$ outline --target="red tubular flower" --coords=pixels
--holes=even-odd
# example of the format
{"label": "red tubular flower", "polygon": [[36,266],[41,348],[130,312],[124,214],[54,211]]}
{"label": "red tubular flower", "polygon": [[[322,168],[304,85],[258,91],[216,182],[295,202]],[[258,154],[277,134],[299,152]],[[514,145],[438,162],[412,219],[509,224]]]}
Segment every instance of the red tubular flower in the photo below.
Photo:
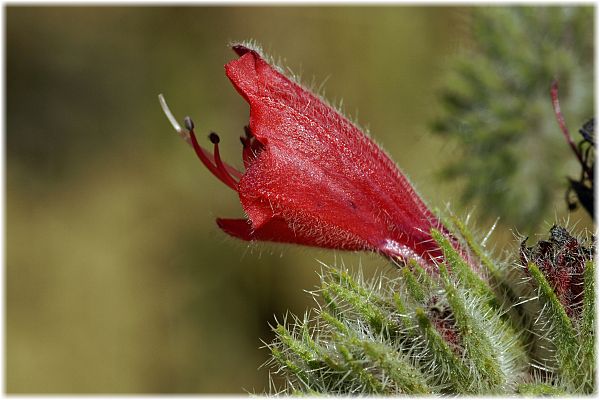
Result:
{"label": "red tubular flower", "polygon": [[220,180],[238,193],[248,219],[217,219],[218,226],[229,235],[248,241],[270,241],[346,250],[366,250],[378,252],[391,259],[416,259],[424,265],[431,265],[443,255],[429,233],[433,227],[440,230],[457,243],[419,197],[406,178],[384,152],[351,122],[319,98],[285,76],[265,61],[257,51],[241,45],[232,47],[239,57],[225,66],[226,74],[236,89],[250,105],[250,121],[241,140],[243,146],[242,155],[245,170],[244,174],[221,161],[218,145],[219,137],[214,133],[209,136],[215,147],[212,156],[197,143],[191,121],[186,117],[186,133],[174,120],[162,98],[163,107],[176,129],[192,145],[203,164]]}

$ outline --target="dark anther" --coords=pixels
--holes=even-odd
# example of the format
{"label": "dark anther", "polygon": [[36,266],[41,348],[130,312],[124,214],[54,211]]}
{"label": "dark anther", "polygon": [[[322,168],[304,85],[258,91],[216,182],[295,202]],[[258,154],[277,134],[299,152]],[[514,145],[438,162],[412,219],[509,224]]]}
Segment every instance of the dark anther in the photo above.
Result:
{"label": "dark anther", "polygon": [[244,131],[247,138],[249,138],[253,137],[253,135],[251,131],[249,126],[247,125],[245,126],[244,127]]}
{"label": "dark anther", "polygon": [[211,132],[209,135],[209,140],[214,144],[218,144],[220,141],[219,135],[214,132]]}
{"label": "dark anther", "polygon": [[248,139],[244,137],[240,137],[240,141],[242,144],[244,148],[248,146],[248,142],[247,141]]}
{"label": "dark anther", "polygon": [[189,116],[186,116],[184,119],[184,124],[185,128],[189,131],[193,131],[194,129],[194,124],[192,120]]}

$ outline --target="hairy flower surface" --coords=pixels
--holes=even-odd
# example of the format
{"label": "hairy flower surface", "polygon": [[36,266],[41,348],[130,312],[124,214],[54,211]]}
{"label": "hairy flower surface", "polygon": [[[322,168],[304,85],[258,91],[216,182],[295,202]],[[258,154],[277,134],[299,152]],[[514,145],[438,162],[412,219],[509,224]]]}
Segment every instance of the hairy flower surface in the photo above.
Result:
{"label": "hairy flower surface", "polygon": [[218,226],[229,235],[245,240],[272,241],[346,250],[366,250],[378,252],[392,259],[414,258],[430,266],[443,254],[430,235],[431,228],[441,230],[456,246],[456,242],[427,207],[404,176],[386,154],[368,137],[344,116],[265,61],[258,51],[238,44],[233,49],[240,57],[225,66],[226,74],[236,89],[250,105],[250,121],[241,140],[243,145],[242,156],[246,172],[240,172],[221,161],[218,147],[219,137],[213,133],[209,136],[214,145],[214,155],[210,155],[196,140],[191,120],[186,119],[187,133],[178,126],[162,99],[164,108],[175,127],[193,146],[200,159],[214,175],[238,193],[248,219],[217,219]]}

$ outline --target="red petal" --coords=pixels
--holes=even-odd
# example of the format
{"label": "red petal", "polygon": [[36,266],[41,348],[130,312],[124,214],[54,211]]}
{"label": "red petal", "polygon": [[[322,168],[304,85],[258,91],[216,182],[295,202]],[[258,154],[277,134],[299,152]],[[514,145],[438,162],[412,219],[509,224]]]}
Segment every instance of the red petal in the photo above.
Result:
{"label": "red petal", "polygon": [[248,168],[258,155],[264,148],[264,147],[251,133],[247,136],[241,138],[243,146],[242,153],[242,157],[245,168]]}
{"label": "red petal", "polygon": [[[231,236],[247,241],[266,241],[288,243],[311,246],[338,248],[337,246],[329,246],[316,243],[311,235],[306,235],[301,230],[295,231],[290,228],[285,220],[278,218],[272,218],[259,229],[253,229],[250,221],[243,219],[223,219],[219,218],[217,221],[218,226],[226,233]],[[357,246],[353,247],[350,246],[342,250],[363,250],[366,248]]]}
{"label": "red petal", "polygon": [[396,166],[382,150],[347,119],[315,96],[274,69],[252,50],[239,46],[235,51],[242,56],[226,65],[226,72],[236,89],[250,103],[250,127],[256,138],[266,147],[249,166],[238,187],[242,204],[254,227],[259,230],[272,218],[285,221],[313,245],[346,249],[353,248],[368,248],[392,256],[398,255],[393,249],[408,248],[420,256],[439,257],[441,253],[429,234],[432,227],[440,228],[441,224],[429,210]]}
{"label": "red petal", "polygon": [[221,229],[226,233],[231,236],[247,241],[253,240],[252,229],[249,221],[244,219],[225,219],[217,218],[216,222],[220,229]]}

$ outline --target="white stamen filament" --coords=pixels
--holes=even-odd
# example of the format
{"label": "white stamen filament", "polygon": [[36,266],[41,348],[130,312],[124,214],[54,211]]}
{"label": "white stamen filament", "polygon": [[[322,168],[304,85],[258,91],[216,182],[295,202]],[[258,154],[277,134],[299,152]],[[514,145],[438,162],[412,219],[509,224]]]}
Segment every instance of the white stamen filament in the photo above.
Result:
{"label": "white stamen filament", "polygon": [[191,141],[190,140],[189,135],[181,126],[177,121],[167,104],[165,99],[163,95],[159,94],[158,96],[160,105],[164,113],[173,127],[176,131],[187,143],[191,145]]}

